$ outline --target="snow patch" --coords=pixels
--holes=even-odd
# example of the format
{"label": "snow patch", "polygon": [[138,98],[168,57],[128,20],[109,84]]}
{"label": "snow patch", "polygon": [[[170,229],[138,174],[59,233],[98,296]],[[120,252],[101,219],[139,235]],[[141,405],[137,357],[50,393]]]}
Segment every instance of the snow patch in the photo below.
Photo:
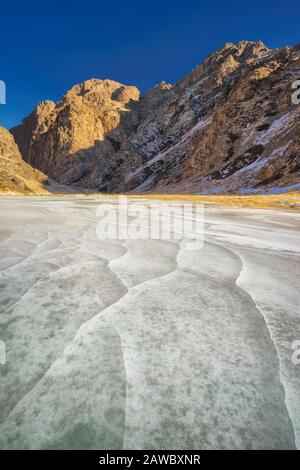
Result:
{"label": "snow patch", "polygon": [[259,136],[255,139],[254,144],[257,145],[265,145],[271,142],[273,138],[289,130],[293,122],[296,117],[296,113],[289,112],[285,114],[273,122],[269,129],[264,132]]}
{"label": "snow patch", "polygon": [[264,194],[278,194],[293,191],[299,191],[300,189],[300,183],[298,183],[291,185],[287,186],[277,187],[271,188],[265,191]]}

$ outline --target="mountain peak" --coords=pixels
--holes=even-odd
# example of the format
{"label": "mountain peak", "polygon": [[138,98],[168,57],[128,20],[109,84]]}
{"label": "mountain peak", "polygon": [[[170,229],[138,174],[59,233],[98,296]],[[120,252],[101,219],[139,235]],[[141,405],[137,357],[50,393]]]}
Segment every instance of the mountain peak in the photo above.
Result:
{"label": "mountain peak", "polygon": [[220,60],[230,54],[236,57],[240,57],[240,60],[246,61],[252,58],[255,59],[264,55],[270,51],[264,44],[261,40],[253,41],[242,40],[235,44],[233,43],[227,43],[209,56],[208,56],[207,60]]}
{"label": "mountain peak", "polygon": [[64,98],[67,100],[72,100],[76,96],[82,96],[84,101],[90,101],[90,98],[101,103],[104,100],[110,100],[119,101],[124,104],[128,103],[130,101],[139,101],[140,93],[136,86],[127,86],[113,80],[92,78],[87,80],[72,87],[67,93]]}
{"label": "mountain peak", "polygon": [[[69,90],[58,104],[46,101],[37,106],[35,112],[18,127],[12,130],[24,159],[59,183],[88,188],[98,191],[141,191],[175,189],[196,191],[205,190],[236,190],[243,187],[258,188],[265,187],[273,182],[285,184],[299,180],[298,146],[294,138],[299,134],[297,115],[299,109],[291,104],[290,79],[299,68],[300,57],[284,48],[273,53],[260,41],[243,41],[236,44],[227,43],[211,55],[179,82],[172,86],[163,81],[155,86],[141,99],[139,90],[134,86],[128,86],[113,80],[92,78],[76,85]],[[276,101],[270,97],[270,89],[276,93]]]}

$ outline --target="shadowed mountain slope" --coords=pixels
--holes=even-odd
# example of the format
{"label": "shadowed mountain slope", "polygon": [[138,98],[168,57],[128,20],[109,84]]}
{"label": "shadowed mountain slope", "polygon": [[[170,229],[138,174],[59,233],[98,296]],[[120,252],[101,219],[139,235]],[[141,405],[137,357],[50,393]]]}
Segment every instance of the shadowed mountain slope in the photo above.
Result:
{"label": "shadowed mountain slope", "polygon": [[297,188],[300,183],[299,106],[292,104],[292,82],[299,78],[300,46],[271,50],[261,42],[242,41],[236,45],[229,43],[214,53],[173,86],[162,82],[142,97],[136,87],[123,85],[114,81],[92,79],[73,87],[58,104],[48,101],[41,103],[23,123],[11,130],[25,160],[59,183],[86,188],[93,191],[125,192],[225,192],[263,192],[275,188]]}

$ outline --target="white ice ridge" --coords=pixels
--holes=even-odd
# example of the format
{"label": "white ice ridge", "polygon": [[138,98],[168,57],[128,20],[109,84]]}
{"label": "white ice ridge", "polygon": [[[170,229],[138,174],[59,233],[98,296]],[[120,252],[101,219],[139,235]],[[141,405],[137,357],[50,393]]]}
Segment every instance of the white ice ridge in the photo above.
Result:
{"label": "white ice ridge", "polygon": [[[295,445],[300,449],[300,397],[299,392],[300,380],[299,373],[295,367],[291,358],[293,350],[291,346],[295,339],[300,337],[300,326],[298,308],[299,303],[298,282],[300,272],[299,265],[299,258],[295,260],[291,259],[290,255],[277,255],[273,254],[271,268],[273,271],[276,263],[278,270],[278,274],[274,276],[275,279],[270,276],[270,266],[267,262],[267,256],[265,256],[265,266],[264,270],[266,277],[264,285],[256,278],[255,274],[259,268],[256,259],[251,257],[249,251],[237,249],[236,253],[240,256],[243,263],[243,269],[237,281],[239,286],[251,295],[257,307],[261,312],[264,318],[277,352],[279,364],[281,381],[285,391],[285,400],[287,409],[293,425],[295,437]],[[293,274],[287,286],[284,282],[286,279],[286,272],[282,272],[281,266],[285,263],[290,267],[294,267]],[[274,297],[270,303],[269,292],[272,288]],[[274,284],[271,288],[270,281]],[[275,307],[271,306],[274,301]]]}
{"label": "white ice ridge", "polygon": [[295,213],[258,210],[206,208],[204,249],[194,252],[185,250],[185,245],[179,241],[141,240],[99,240],[96,236],[96,207],[102,201],[90,199],[2,198],[0,212],[3,223],[0,232],[1,267],[0,278],[1,298],[0,339],[6,342],[7,364],[0,367],[0,447],[4,449],[21,448],[41,449],[52,448],[209,449],[290,449],[299,444],[299,368],[292,363],[291,342],[300,339],[297,280],[299,276],[299,239],[300,217]]}
{"label": "white ice ridge", "polygon": [[[278,356],[279,375],[284,389],[286,406],[293,425],[293,429],[296,434],[297,439],[295,440],[295,444],[299,449],[300,445],[300,415],[299,411],[300,407],[300,399],[297,395],[297,389],[299,384],[295,383],[292,387],[288,379],[286,380],[283,365],[282,367],[283,359],[280,353],[280,347],[278,344],[278,338],[273,333],[272,319],[270,323],[269,314],[266,315],[256,300],[260,296],[256,293],[257,285],[254,289],[255,295],[252,294],[251,289],[255,283],[255,278],[251,277],[246,267],[247,263],[237,249],[234,249],[227,247],[240,258],[242,267],[241,268],[240,274],[236,281],[237,286],[244,290],[251,297],[257,308],[261,313],[264,319]],[[252,282],[246,282],[250,276]]]}

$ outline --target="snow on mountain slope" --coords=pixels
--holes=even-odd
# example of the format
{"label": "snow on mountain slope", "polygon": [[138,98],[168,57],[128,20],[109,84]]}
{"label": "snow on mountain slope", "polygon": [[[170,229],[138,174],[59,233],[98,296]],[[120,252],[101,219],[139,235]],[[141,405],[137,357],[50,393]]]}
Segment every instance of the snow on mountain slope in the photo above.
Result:
{"label": "snow on mountain slope", "polygon": [[292,104],[292,82],[299,78],[300,58],[299,46],[270,50],[261,42],[242,41],[236,45],[229,43],[210,56],[174,86],[161,81],[142,98],[136,87],[123,85],[114,81],[92,79],[74,87],[57,104],[48,101],[40,104],[31,115],[12,131],[24,159],[60,183],[105,192],[237,192],[246,191],[263,192],[272,187],[289,187],[300,182],[299,106]]}

